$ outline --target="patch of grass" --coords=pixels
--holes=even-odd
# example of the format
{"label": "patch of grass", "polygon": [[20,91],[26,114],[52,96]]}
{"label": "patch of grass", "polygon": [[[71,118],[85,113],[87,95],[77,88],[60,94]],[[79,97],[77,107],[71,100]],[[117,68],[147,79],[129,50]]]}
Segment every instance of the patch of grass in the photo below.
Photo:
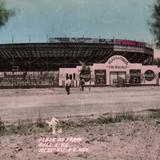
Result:
{"label": "patch of grass", "polygon": [[17,123],[8,125],[5,127],[5,132],[7,135],[14,134],[27,135],[31,134],[34,127],[34,125],[32,121],[30,120],[19,120]]}
{"label": "patch of grass", "polygon": [[[114,114],[104,114],[96,118],[90,117],[81,117],[78,119],[76,119],[62,120],[58,123],[57,128],[67,129],[81,127],[86,127],[100,125],[114,123],[125,121],[133,121],[149,119],[160,119],[160,110],[148,110],[147,113],[142,115],[138,113],[136,114],[133,112],[126,112]],[[51,130],[47,124],[46,124],[45,120],[40,117],[34,122],[30,120],[19,120],[17,123],[6,125],[5,124],[1,118],[0,119],[0,136],[5,135],[16,134],[23,135],[27,135],[40,133],[45,132],[51,132]]]}
{"label": "patch of grass", "polygon": [[124,113],[119,113],[115,115],[115,120],[113,121],[118,122],[120,122],[124,120],[125,121],[135,121],[139,119],[140,119],[140,115],[136,115],[132,112],[122,112]]}
{"label": "patch of grass", "polygon": [[5,124],[1,119],[0,123],[0,135],[9,135],[14,134],[25,135],[36,134],[42,132],[49,132],[50,130],[48,126],[47,125],[43,120],[37,119],[37,121],[35,122],[30,121],[32,120],[20,120],[17,122],[12,124],[6,125]]}
{"label": "patch of grass", "polygon": [[44,128],[45,126],[45,122],[42,118],[38,118],[36,122],[36,126],[40,128]]}
{"label": "patch of grass", "polygon": [[68,121],[60,121],[60,123],[56,126],[59,128],[66,129],[71,128],[80,127],[81,125],[77,122],[70,120],[66,120]]}
{"label": "patch of grass", "polygon": [[126,112],[128,113],[123,112],[125,113],[119,113],[114,115],[110,114],[109,114],[106,116],[103,115],[98,117],[99,118],[86,118],[80,119],[76,121],[69,120],[65,121],[61,121],[59,125],[60,127],[64,129],[80,127],[91,126],[101,125],[104,124],[115,123],[123,121],[135,121],[141,119],[141,117],[131,112]]}
{"label": "patch of grass", "polygon": [[159,119],[160,117],[160,109],[149,109],[148,112],[148,116],[149,120],[150,118],[155,119]]}
{"label": "patch of grass", "polygon": [[3,135],[5,130],[5,125],[1,118],[0,119],[0,135]]}

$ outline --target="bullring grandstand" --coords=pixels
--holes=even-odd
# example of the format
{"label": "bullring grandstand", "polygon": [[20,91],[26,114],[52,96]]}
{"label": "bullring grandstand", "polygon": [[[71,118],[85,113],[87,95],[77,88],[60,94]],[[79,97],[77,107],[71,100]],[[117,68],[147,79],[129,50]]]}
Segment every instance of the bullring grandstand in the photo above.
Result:
{"label": "bullring grandstand", "polygon": [[140,63],[144,65],[148,65],[151,64],[153,57],[153,48],[147,43],[129,40],[113,39],[108,39],[110,40],[99,38],[101,39],[91,38],[49,38],[49,41],[45,43],[26,43],[4,44],[0,44],[0,87],[17,87],[24,86],[28,87],[47,86],[58,86],[59,74],[59,68],[73,68],[77,66],[82,62],[88,65],[92,65],[95,63],[106,63],[108,59],[115,55],[119,55],[124,57],[131,63]]}

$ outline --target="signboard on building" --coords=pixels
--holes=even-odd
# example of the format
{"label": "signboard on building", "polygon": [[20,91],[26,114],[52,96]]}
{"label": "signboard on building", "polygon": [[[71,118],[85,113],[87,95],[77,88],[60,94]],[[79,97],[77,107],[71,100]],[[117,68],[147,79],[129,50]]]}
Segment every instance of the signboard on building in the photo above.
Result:
{"label": "signboard on building", "polygon": [[126,69],[129,64],[128,60],[124,57],[119,55],[114,55],[116,56],[112,56],[107,62],[107,67],[110,69],[121,69],[119,70],[123,69]]}
{"label": "signboard on building", "polygon": [[156,76],[154,72],[151,70],[147,70],[144,74],[144,76],[145,80],[150,81],[154,80],[155,76]]}
{"label": "signboard on building", "polygon": [[126,40],[116,39],[114,40],[114,44],[121,45],[130,46],[139,47],[143,47],[141,48],[145,47],[145,43],[143,42],[134,41],[130,40]]}
{"label": "signboard on building", "polygon": [[134,41],[130,40],[121,40],[117,39],[115,40],[114,41],[114,51],[129,52],[137,52],[144,53],[145,50],[144,49],[146,44],[143,42]]}
{"label": "signboard on building", "polygon": [[129,46],[119,46],[115,45],[114,47],[114,51],[127,52],[137,52],[144,53],[144,48],[140,48]]}

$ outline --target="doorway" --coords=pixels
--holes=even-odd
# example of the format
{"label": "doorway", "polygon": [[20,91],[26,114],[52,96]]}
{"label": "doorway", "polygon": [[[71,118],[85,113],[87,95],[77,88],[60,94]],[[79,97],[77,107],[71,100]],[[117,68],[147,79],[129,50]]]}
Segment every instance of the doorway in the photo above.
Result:
{"label": "doorway", "polygon": [[118,72],[110,72],[110,84],[111,86],[115,86],[119,87],[127,85],[126,84],[126,72],[125,71],[122,71]]}

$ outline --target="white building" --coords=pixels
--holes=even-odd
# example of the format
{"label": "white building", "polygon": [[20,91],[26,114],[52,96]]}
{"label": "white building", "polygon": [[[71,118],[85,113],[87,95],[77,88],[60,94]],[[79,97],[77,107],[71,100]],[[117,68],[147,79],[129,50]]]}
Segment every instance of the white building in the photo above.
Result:
{"label": "white building", "polygon": [[100,63],[94,64],[91,66],[89,66],[91,71],[89,75],[90,79],[86,78],[87,74],[83,75],[81,74],[82,66],[78,66],[75,68],[60,68],[59,73],[59,86],[64,86],[67,77],[68,77],[73,80],[72,81],[72,86],[77,87],[79,84],[80,76],[84,78],[86,81],[86,85],[101,86],[117,86],[138,85],[159,85],[159,78],[160,68],[159,68],[155,65],[143,65],[140,63],[131,63],[124,57],[119,55],[115,55],[108,59],[109,60],[105,63]]}

